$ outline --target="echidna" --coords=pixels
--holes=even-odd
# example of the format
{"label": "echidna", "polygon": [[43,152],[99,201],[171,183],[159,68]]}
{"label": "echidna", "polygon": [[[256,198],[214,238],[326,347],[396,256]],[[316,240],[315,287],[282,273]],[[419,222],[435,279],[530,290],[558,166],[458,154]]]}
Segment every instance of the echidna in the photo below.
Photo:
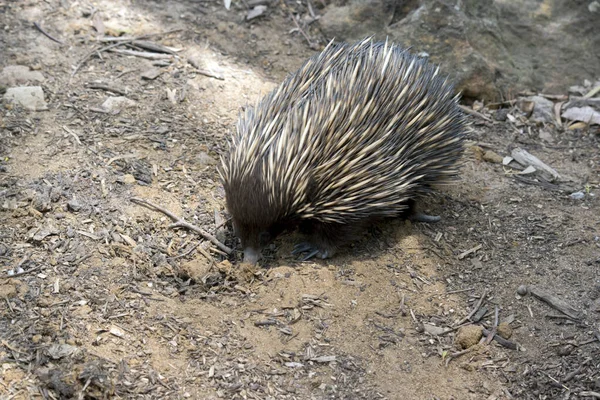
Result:
{"label": "echidna", "polygon": [[309,235],[309,241],[295,247],[295,252],[308,252],[306,259],[315,256],[326,259],[375,219],[397,217],[406,212],[414,199],[430,191],[430,185],[447,183],[458,175],[457,162],[462,155],[464,120],[453,87],[437,68],[393,44],[374,42],[369,38],[354,44],[330,44],[320,53],[307,60],[299,70],[286,78],[280,86],[267,95],[253,108],[247,108],[241,115],[228,152],[222,159],[221,176],[223,180],[228,210],[232,217],[235,233],[241,240],[244,251],[244,261],[254,263],[260,258],[261,250],[283,231],[296,228]]}

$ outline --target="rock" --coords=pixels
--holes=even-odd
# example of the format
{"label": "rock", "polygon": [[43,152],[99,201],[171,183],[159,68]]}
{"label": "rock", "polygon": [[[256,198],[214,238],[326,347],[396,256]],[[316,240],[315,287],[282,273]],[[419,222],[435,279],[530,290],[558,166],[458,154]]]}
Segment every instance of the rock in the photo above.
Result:
{"label": "rock", "polygon": [[101,106],[101,107],[107,111],[119,111],[119,110],[136,106],[136,102],[126,97],[122,96],[118,96],[116,97],[108,97]]}
{"label": "rock", "polygon": [[30,111],[42,111],[48,109],[46,101],[44,99],[44,94],[42,88],[38,86],[34,86],[30,87],[16,87],[8,88],[3,97],[5,102],[17,104]]}
{"label": "rock", "polygon": [[490,150],[487,151],[486,150],[482,157],[485,161],[492,163],[496,163],[501,164],[503,161],[503,157],[494,152]]}
{"label": "rock", "polygon": [[258,5],[249,11],[246,17],[246,20],[249,21],[263,15],[266,11],[268,6],[264,5]]}
{"label": "rock", "polygon": [[14,65],[5,66],[0,74],[0,85],[8,87],[31,83],[39,83],[44,82],[45,79],[42,73],[38,71],[34,71],[30,70],[28,66]]}
{"label": "rock", "polygon": [[141,74],[141,78],[147,80],[153,80],[155,79],[163,73],[163,70],[158,68],[151,68]]}
{"label": "rock", "polygon": [[430,334],[436,336],[443,334],[446,330],[444,328],[429,324],[425,323],[424,322],[423,327],[423,328],[425,332]]}
{"label": "rock", "polygon": [[466,325],[468,326],[461,327],[458,331],[455,340],[455,342],[460,349],[466,349],[478,344],[483,335],[482,327],[474,325]]}
{"label": "rock", "polygon": [[350,0],[340,7],[338,2],[328,2],[318,23],[326,37],[338,41],[353,41],[371,35],[380,40],[389,39],[405,47],[412,46],[414,53],[426,52],[434,63],[442,64],[442,71],[457,79],[457,89],[466,97],[495,101],[521,90],[562,93],[570,86],[581,81],[582,75],[592,78],[598,78],[593,66],[600,65],[600,36],[591,34],[597,30],[598,14],[589,12],[587,6],[575,7],[569,2],[543,2],[536,0],[497,1],[493,0],[466,0],[458,2],[444,2],[437,0],[406,1],[372,0]]}
{"label": "rock", "polygon": [[534,104],[533,111],[529,119],[534,122],[539,123],[551,123],[553,120],[553,109],[554,103],[544,97],[538,96],[533,96],[526,99]]}
{"label": "rock", "polygon": [[508,340],[512,336],[513,330],[509,323],[507,322],[502,322],[498,325],[497,330],[497,334],[501,337]]}
{"label": "rock", "polygon": [[51,204],[51,200],[48,191],[44,191],[43,193],[36,192],[34,196],[32,206],[33,204],[34,209],[43,213],[46,212],[50,211],[52,209]]}
{"label": "rock", "polygon": [[580,121],[586,123],[600,125],[600,112],[589,106],[584,107],[572,107],[562,113],[562,117],[568,120],[575,121]]}
{"label": "rock", "polygon": [[510,111],[509,109],[504,108],[502,109],[498,109],[495,114],[495,116],[496,120],[501,121],[506,121],[508,117],[508,115]]}
{"label": "rock", "polygon": [[78,347],[66,344],[53,344],[46,350],[49,356],[54,359],[60,359],[66,357],[72,356],[79,351]]}
{"label": "rock", "polygon": [[117,181],[121,183],[127,184],[131,184],[136,183],[136,180],[134,176],[130,174],[126,174],[117,178]]}
{"label": "rock", "polygon": [[73,198],[67,203],[67,207],[69,211],[76,212],[80,211],[82,207],[82,206],[76,198]]}
{"label": "rock", "polygon": [[44,225],[40,228],[33,228],[28,232],[28,236],[31,240],[39,242],[43,240],[47,237],[52,235],[56,235],[60,232],[58,228],[49,220],[48,223]]}
{"label": "rock", "polygon": [[583,200],[585,197],[585,193],[581,191],[580,191],[569,194],[569,197],[574,200]]}

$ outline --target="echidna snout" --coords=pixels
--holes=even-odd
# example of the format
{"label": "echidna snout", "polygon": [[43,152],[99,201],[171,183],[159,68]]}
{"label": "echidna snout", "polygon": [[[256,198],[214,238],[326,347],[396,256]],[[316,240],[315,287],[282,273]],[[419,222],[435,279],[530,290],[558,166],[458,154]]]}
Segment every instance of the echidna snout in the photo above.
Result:
{"label": "echidna snout", "polygon": [[222,157],[221,172],[228,208],[245,252],[245,261],[256,262],[260,257],[261,249],[284,230],[297,228],[308,236],[308,242],[296,247],[294,252],[322,258],[331,257],[343,245],[358,238],[363,230],[375,221],[402,216],[409,210],[411,201],[431,192],[431,186],[449,183],[457,177],[463,149],[465,121],[452,85],[436,66],[392,44],[375,42],[366,39],[355,44],[330,44],[320,53],[307,60],[299,70],[287,77],[281,85],[263,98],[255,107],[246,107],[239,119],[236,132],[231,139],[229,151]]}

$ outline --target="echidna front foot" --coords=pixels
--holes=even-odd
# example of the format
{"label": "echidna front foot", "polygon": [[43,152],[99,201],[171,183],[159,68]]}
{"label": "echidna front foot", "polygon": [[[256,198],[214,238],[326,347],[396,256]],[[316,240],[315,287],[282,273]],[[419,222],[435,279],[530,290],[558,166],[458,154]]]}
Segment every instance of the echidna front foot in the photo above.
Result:
{"label": "echidna front foot", "polygon": [[302,261],[306,261],[315,257],[322,259],[330,258],[333,254],[333,251],[326,249],[321,249],[317,246],[311,243],[307,242],[303,242],[294,246],[294,248],[291,253],[292,255],[296,255],[304,253],[308,253],[304,257],[299,260]]}

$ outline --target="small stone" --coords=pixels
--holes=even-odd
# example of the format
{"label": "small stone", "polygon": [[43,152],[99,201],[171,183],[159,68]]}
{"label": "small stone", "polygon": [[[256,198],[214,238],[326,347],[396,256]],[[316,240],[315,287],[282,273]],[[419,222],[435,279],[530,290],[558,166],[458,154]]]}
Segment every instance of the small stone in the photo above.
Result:
{"label": "small stone", "polygon": [[266,12],[268,6],[264,5],[258,5],[253,8],[253,9],[249,11],[247,15],[246,20],[249,21],[258,17],[262,15]]}
{"label": "small stone", "polygon": [[36,194],[33,200],[33,205],[34,209],[40,212],[47,212],[51,210],[51,202],[49,194],[46,192],[42,193],[36,193]]}
{"label": "small stone", "polygon": [[109,333],[117,337],[124,337],[125,333],[124,334],[123,330],[118,327],[114,326],[111,326],[109,330]]}
{"label": "small stone", "polygon": [[503,109],[498,109],[495,114],[495,116],[496,120],[501,121],[506,121],[510,110],[505,108]]}
{"label": "small stone", "polygon": [[544,123],[549,123],[553,121],[553,111],[554,103],[544,97],[538,96],[532,96],[526,100],[528,100],[534,103],[533,111],[530,118],[533,122]]}
{"label": "small stone", "polygon": [[125,175],[118,177],[117,180],[118,182],[126,184],[131,184],[136,183],[136,180],[134,176],[130,174],[125,174]]}
{"label": "small stone", "polygon": [[423,328],[425,332],[430,334],[436,336],[443,334],[446,330],[444,328],[429,324],[425,323],[424,322],[423,327]]}
{"label": "small stone", "polygon": [[509,323],[505,322],[503,322],[498,325],[497,330],[497,334],[501,337],[508,340],[512,336],[513,330]]}
{"label": "small stone", "polygon": [[569,197],[574,200],[580,200],[584,199],[585,195],[582,191],[578,191],[578,192],[571,193]]}
{"label": "small stone", "polygon": [[82,207],[82,206],[78,201],[76,198],[74,198],[67,203],[67,208],[70,210],[68,211],[76,212],[80,211]]}
{"label": "small stone", "polygon": [[569,344],[558,348],[557,353],[560,356],[567,356],[571,354],[575,348],[573,345]]}
{"label": "small stone", "polygon": [[17,104],[30,111],[42,111],[48,109],[46,101],[44,99],[44,94],[42,88],[38,86],[31,87],[18,87],[8,88],[4,96],[4,101]]}
{"label": "small stone", "polygon": [[49,347],[47,351],[49,356],[54,359],[59,359],[73,355],[79,351],[78,347],[66,344],[54,344]]}
{"label": "small stone", "polygon": [[456,336],[455,342],[459,348],[463,349],[467,349],[473,346],[478,344],[483,335],[483,331],[481,326],[471,325],[467,325],[459,329]]}
{"label": "small stone", "polygon": [[579,121],[583,122],[587,124],[595,124],[600,125],[600,112],[589,106],[584,107],[572,107],[566,110],[562,115],[562,117],[568,120],[575,121]]}
{"label": "small stone", "polygon": [[503,157],[494,152],[490,150],[487,150],[483,155],[483,159],[488,162],[493,163],[497,163],[499,164],[503,162]]}
{"label": "small stone", "polygon": [[155,79],[163,73],[163,70],[158,68],[153,68],[146,71],[141,74],[141,78],[147,80],[153,80]]}
{"label": "small stone", "polygon": [[119,110],[136,106],[136,102],[126,97],[122,96],[118,96],[116,97],[110,97],[105,100],[101,107],[107,111],[119,111]]}

